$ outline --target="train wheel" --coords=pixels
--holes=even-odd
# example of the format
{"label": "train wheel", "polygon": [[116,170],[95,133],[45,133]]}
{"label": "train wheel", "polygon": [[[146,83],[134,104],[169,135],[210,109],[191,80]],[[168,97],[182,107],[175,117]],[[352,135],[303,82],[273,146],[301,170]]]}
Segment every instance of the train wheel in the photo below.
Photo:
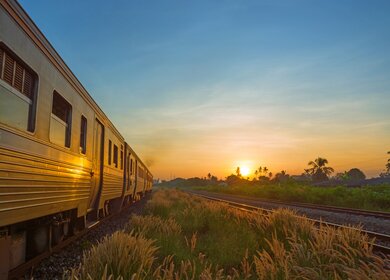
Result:
{"label": "train wheel", "polygon": [[59,225],[52,225],[50,226],[51,234],[51,245],[54,246],[60,243],[64,238],[63,229],[61,224]]}
{"label": "train wheel", "polygon": [[31,258],[49,249],[50,241],[50,226],[48,225],[41,225],[34,228],[29,229],[27,233],[27,254],[28,258]]}
{"label": "train wheel", "polygon": [[76,216],[72,217],[70,222],[68,225],[68,230],[70,235],[75,235],[77,234],[85,228],[86,224],[86,216],[78,217],[74,217]]}

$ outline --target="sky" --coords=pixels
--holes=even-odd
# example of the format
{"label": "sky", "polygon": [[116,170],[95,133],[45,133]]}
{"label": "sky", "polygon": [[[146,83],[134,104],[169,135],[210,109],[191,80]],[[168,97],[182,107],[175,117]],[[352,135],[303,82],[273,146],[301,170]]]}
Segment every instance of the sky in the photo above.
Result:
{"label": "sky", "polygon": [[79,1],[21,0],[21,4],[95,100],[130,144],[150,168],[155,178],[168,179],[175,177],[205,177],[209,172],[221,178],[233,173],[237,166],[248,166],[252,171],[259,166],[266,166],[274,173],[284,170],[291,174],[301,174],[309,161],[321,156],[327,158],[331,167],[340,172],[356,167],[364,171],[368,177],[376,176],[384,169],[390,144],[390,1],[328,0],[291,0],[151,1]]}

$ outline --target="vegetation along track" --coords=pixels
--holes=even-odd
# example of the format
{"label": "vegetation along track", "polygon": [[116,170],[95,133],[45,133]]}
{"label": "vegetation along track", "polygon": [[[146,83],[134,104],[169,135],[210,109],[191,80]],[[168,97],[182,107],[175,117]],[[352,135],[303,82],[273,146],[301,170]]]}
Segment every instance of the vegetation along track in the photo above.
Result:
{"label": "vegetation along track", "polygon": [[[224,199],[214,197],[203,194],[189,192],[193,195],[199,196],[207,199],[228,204],[230,206],[243,211],[251,211],[251,212],[255,211],[261,213],[265,215],[274,212],[274,210],[250,205],[236,202]],[[372,243],[374,251],[385,254],[386,255],[390,255],[390,235],[375,232],[366,230],[361,230],[362,234],[366,234],[370,237],[375,239],[375,243]],[[350,228],[352,227],[339,224],[327,222],[320,220],[313,219],[302,216],[303,219],[307,219],[313,222],[317,225],[327,226],[341,228]]]}
{"label": "vegetation along track", "polygon": [[374,215],[375,211],[361,211],[357,209],[342,208],[336,207],[334,208],[321,205],[309,204],[310,207],[306,207],[304,203],[293,203],[277,201],[275,202],[265,199],[222,193],[218,193],[205,191],[190,191],[192,192],[236,202],[269,209],[286,208],[296,211],[298,213],[313,219],[320,220],[320,219],[331,223],[356,226],[361,227],[366,230],[385,234],[389,234],[390,230],[390,217],[387,216],[389,212],[377,212],[381,215]]}
{"label": "vegetation along track", "polygon": [[[44,275],[36,275],[36,268],[40,268],[45,261],[54,254],[59,253],[69,247],[77,241],[81,239],[88,238],[89,233],[95,230],[98,230],[110,221],[118,219],[123,215],[129,216],[137,208],[142,207],[142,202],[149,199],[151,195],[148,192],[145,197],[122,208],[120,212],[109,215],[97,221],[90,224],[85,228],[75,234],[70,236],[58,244],[50,248],[50,250],[43,252],[10,271],[8,278],[11,279],[23,279],[23,277],[29,279],[41,279]],[[54,269],[55,273],[60,274],[55,277],[53,275],[45,275],[43,279],[61,279],[64,270],[71,268],[58,262],[57,267],[49,269]],[[112,228],[113,224],[108,226]],[[46,268],[40,270],[46,271]],[[107,231],[107,229],[103,229],[103,231]],[[129,220],[126,217],[125,221]]]}

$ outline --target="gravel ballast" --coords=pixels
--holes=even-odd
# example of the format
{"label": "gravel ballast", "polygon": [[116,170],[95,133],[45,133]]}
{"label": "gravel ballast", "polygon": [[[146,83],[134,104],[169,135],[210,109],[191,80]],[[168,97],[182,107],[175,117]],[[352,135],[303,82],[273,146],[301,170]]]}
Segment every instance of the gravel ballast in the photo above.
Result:
{"label": "gravel ballast", "polygon": [[84,250],[89,248],[93,245],[97,243],[105,237],[123,229],[128,222],[132,214],[142,214],[142,213],[147,201],[152,196],[149,192],[142,200],[135,203],[122,211],[119,215],[103,221],[100,224],[93,228],[82,237],[66,247],[58,253],[54,253],[49,257],[41,262],[37,267],[32,270],[32,275],[26,275],[24,279],[62,279],[64,272],[74,268],[78,268],[82,259]]}

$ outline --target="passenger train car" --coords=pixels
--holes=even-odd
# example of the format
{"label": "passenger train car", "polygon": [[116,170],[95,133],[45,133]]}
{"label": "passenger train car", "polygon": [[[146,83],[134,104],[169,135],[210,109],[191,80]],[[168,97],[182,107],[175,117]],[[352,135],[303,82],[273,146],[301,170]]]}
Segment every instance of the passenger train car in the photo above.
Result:
{"label": "passenger train car", "polygon": [[111,213],[118,211],[125,205],[143,196],[152,186],[152,174],[64,62],[55,50],[22,8],[15,0],[0,0],[0,279],[6,278],[9,271],[73,233],[86,227],[91,223]]}

